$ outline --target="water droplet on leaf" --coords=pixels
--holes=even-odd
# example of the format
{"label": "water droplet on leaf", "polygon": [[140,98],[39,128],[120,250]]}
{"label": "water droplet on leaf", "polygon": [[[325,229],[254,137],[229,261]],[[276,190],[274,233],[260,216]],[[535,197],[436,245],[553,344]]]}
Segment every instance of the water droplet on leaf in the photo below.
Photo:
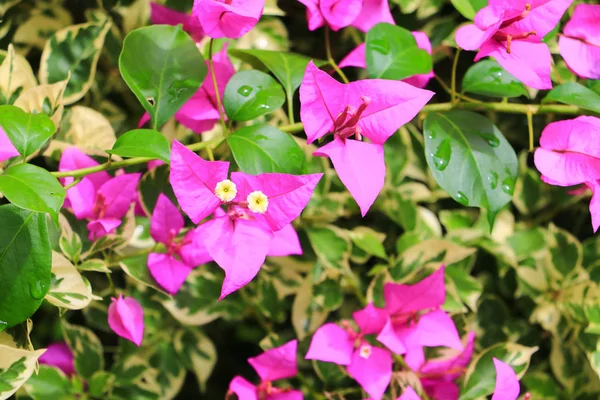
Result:
{"label": "water droplet on leaf", "polygon": [[500,144],[500,140],[495,134],[491,133],[480,132],[479,135],[483,140],[487,142],[488,145],[495,148],[499,146]]}
{"label": "water droplet on leaf", "polygon": [[502,191],[511,196],[512,196],[514,192],[515,180],[515,179],[511,177],[506,177],[502,182]]}
{"label": "water droplet on leaf", "polygon": [[469,202],[469,200],[468,198],[463,192],[459,191],[457,192],[456,201],[465,206],[468,206]]}
{"label": "water droplet on leaf", "polygon": [[253,89],[250,86],[244,85],[240,87],[237,92],[241,95],[245,97],[247,97],[251,94]]}
{"label": "water droplet on leaf", "polygon": [[35,300],[40,300],[44,297],[46,293],[46,289],[45,285],[43,285],[41,281],[35,281],[35,282],[29,284],[30,293],[31,297]]}
{"label": "water droplet on leaf", "polygon": [[452,151],[451,144],[449,139],[445,139],[440,143],[435,152],[435,153],[431,154],[434,164],[437,170],[441,171],[445,170],[449,163]]}
{"label": "water droplet on leaf", "polygon": [[497,173],[495,172],[491,172],[487,179],[490,185],[491,189],[495,189],[497,187],[498,183],[498,179],[499,177]]}

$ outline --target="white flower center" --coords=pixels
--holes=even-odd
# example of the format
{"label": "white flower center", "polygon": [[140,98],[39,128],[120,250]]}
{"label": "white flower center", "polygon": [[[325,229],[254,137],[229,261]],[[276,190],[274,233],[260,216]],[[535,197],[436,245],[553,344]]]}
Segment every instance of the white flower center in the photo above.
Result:
{"label": "white flower center", "polygon": [[370,345],[366,344],[365,344],[361,346],[359,350],[359,354],[362,358],[367,359],[369,359],[372,353],[372,349]]}
{"label": "white flower center", "polygon": [[268,201],[268,197],[261,191],[254,191],[249,194],[247,198],[248,208],[253,212],[261,214],[264,214],[267,210],[269,202]]}
{"label": "white flower center", "polygon": [[214,192],[219,199],[224,202],[230,202],[236,197],[237,193],[237,189],[235,183],[228,179],[226,179],[217,183]]}

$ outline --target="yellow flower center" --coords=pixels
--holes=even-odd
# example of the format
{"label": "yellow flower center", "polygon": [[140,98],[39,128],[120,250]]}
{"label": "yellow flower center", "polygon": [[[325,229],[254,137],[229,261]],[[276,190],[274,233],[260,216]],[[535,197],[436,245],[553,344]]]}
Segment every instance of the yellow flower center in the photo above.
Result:
{"label": "yellow flower center", "polygon": [[221,201],[226,202],[232,201],[236,197],[237,193],[237,189],[235,183],[230,180],[226,179],[217,183],[214,192],[215,194]]}
{"label": "yellow flower center", "polygon": [[269,204],[267,196],[261,191],[255,191],[250,193],[247,198],[248,207],[251,211],[256,213],[263,214],[267,211],[268,205]]}
{"label": "yellow flower center", "polygon": [[366,344],[365,344],[361,346],[359,350],[359,354],[362,358],[367,359],[369,359],[372,353],[372,349],[370,345]]}

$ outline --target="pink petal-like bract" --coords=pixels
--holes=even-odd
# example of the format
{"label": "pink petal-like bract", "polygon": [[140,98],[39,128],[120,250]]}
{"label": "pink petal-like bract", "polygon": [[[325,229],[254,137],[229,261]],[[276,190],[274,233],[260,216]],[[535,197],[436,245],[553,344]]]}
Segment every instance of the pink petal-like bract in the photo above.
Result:
{"label": "pink petal-like bract", "polygon": [[363,0],[319,0],[319,7],[324,19],[328,24],[332,30],[336,31],[349,25],[354,21],[355,21],[360,14],[362,6]]}
{"label": "pink petal-like bract", "polygon": [[449,315],[444,311],[439,309],[427,313],[419,317],[417,322],[407,325],[406,323],[394,325],[394,329],[396,334],[408,349],[423,347],[433,347],[444,346],[459,350],[463,348],[458,332],[454,323]]}
{"label": "pink petal-like bract", "polygon": [[377,337],[378,341],[383,344],[389,349],[396,354],[406,354],[407,350],[406,346],[396,332],[393,325],[392,320],[388,318],[383,328]]}
{"label": "pink petal-like bract", "polygon": [[199,42],[205,34],[197,18],[182,12],[176,11],[155,2],[150,2],[151,12],[151,20],[152,24],[163,24],[175,26],[181,24],[182,24],[184,31],[188,32],[195,42]]}
{"label": "pink petal-like bract", "polygon": [[3,162],[13,157],[16,157],[20,155],[18,151],[11,142],[3,128],[0,125],[0,162]]}
{"label": "pink petal-like bract", "polygon": [[292,225],[293,224],[288,224],[278,231],[274,233],[269,248],[267,256],[280,257],[292,255],[302,255],[303,253],[299,238],[297,233]]}
{"label": "pink petal-like bract", "polygon": [[123,174],[113,178],[104,184],[98,191],[98,197],[102,196],[103,215],[99,218],[110,218],[119,219],[125,216],[131,205],[134,201],[137,195],[136,188],[141,176],[140,172],[131,174]]}
{"label": "pink petal-like bract", "polygon": [[263,216],[270,229],[274,232],[278,231],[290,223],[299,216],[308,203],[316,186],[323,174],[293,175],[278,173],[266,173],[254,176],[246,174],[242,172],[235,172],[231,174],[231,180],[236,184],[237,190],[236,201],[245,201],[248,195],[254,191],[261,191],[268,197],[268,207]]}
{"label": "pink petal-like bract", "polygon": [[386,171],[384,157],[384,149],[382,145],[348,139],[345,140],[335,136],[333,141],[315,151],[313,156],[325,156],[330,158],[339,177],[359,206],[363,218],[374,202],[384,185]]}
{"label": "pink petal-like bract", "polygon": [[96,189],[92,181],[86,176],[76,185],[66,190],[66,197],[69,201],[69,205],[77,219],[94,218],[94,210],[96,203]]}
{"label": "pink petal-like bract", "polygon": [[87,224],[87,228],[89,232],[88,238],[92,241],[96,240],[113,232],[119,227],[122,223],[121,219],[109,218],[102,218],[100,219],[92,220]]}
{"label": "pink petal-like bract", "polygon": [[356,350],[352,356],[351,362],[347,369],[349,375],[357,381],[373,400],[381,400],[391,380],[392,374],[392,365],[393,363],[391,353],[383,349],[364,343]]}
{"label": "pink petal-like bract", "polygon": [[339,62],[338,66],[341,68],[352,66],[352,67],[365,68],[367,67],[366,62],[366,44],[362,43],[355,48],[349,53]]}
{"label": "pink petal-like bract", "polygon": [[[75,147],[68,147],[63,152],[59,164],[58,170],[62,172],[98,166],[99,163]],[[93,186],[97,190],[112,177],[105,171],[100,171],[85,176],[85,178],[92,182]],[[74,181],[73,177],[60,178],[62,184],[66,186],[70,184]]]}
{"label": "pink petal-like bract", "polygon": [[560,53],[571,70],[573,70],[579,76],[590,79],[600,79],[600,23],[600,5],[578,4],[575,8],[571,18],[564,28],[564,36],[559,37],[559,45]]}
{"label": "pink petal-like bract", "polygon": [[184,225],[184,221],[182,216],[177,208],[165,194],[161,193],[158,198],[151,218],[151,226],[150,232],[152,237],[155,241],[167,244],[177,235]]}
{"label": "pink petal-like bract", "polygon": [[308,351],[305,357],[307,359],[312,359],[327,362],[331,362],[340,365],[350,365],[352,358],[354,342],[346,330],[339,326],[333,323],[327,323],[320,327],[314,334]]}
{"label": "pink petal-like bract", "polygon": [[600,226],[600,181],[596,180],[597,181],[586,182],[586,186],[592,191],[592,197],[590,201],[589,208],[591,216],[592,226],[595,233]]}
{"label": "pink petal-like bract", "polygon": [[459,388],[456,383],[452,382],[444,381],[436,382],[433,386],[428,382],[422,382],[423,388],[425,392],[428,396],[433,399],[446,400],[458,400],[460,392]]}
{"label": "pink petal-like bract", "polygon": [[266,257],[272,237],[272,232],[258,221],[248,220],[240,218],[232,221],[229,216],[214,218],[206,223],[203,232],[204,242],[210,255],[214,260],[226,273],[221,292],[220,300],[249,283],[258,273]]}
{"label": "pink petal-like bract", "polygon": [[371,302],[366,307],[353,313],[353,318],[356,322],[362,334],[378,334],[384,327],[388,319],[388,313],[383,309],[375,307]]}
{"label": "pink petal-like bract", "polygon": [[248,359],[249,364],[252,366],[260,377],[262,381],[272,381],[294,377],[298,373],[296,357],[298,341],[293,340],[283,345],[266,351],[262,354]]}
{"label": "pink petal-like bract", "polygon": [[564,186],[571,186],[600,179],[600,119],[596,117],[579,117],[571,120],[556,121],[547,125],[542,132],[540,140],[540,147],[536,151],[534,155],[535,166],[550,184]]}
{"label": "pink petal-like bract", "polygon": [[302,400],[304,399],[302,391],[296,390],[290,390],[288,391],[284,391],[279,393],[275,393],[271,394],[266,397],[267,400]]}
{"label": "pink petal-like bract", "polygon": [[517,376],[511,366],[500,360],[493,357],[494,366],[496,370],[496,380],[494,393],[491,400],[515,400],[518,398],[520,391],[520,385]]}
{"label": "pink petal-like bract", "polygon": [[306,14],[308,23],[308,27],[311,31],[315,30],[324,25],[324,18],[319,6],[320,0],[299,0],[299,2],[303,4],[307,7]]}
{"label": "pink petal-like bract", "polygon": [[183,243],[179,249],[178,253],[184,263],[191,267],[196,267],[202,264],[204,264],[213,260],[208,251],[204,242],[203,230],[206,229],[203,224],[195,229],[187,233],[184,238]]}
{"label": "pink petal-like bract", "polygon": [[68,376],[75,374],[74,361],[74,357],[72,352],[68,345],[64,342],[57,342],[51,344],[47,347],[46,351],[39,359],[39,363],[55,367],[63,371]]}
{"label": "pink petal-like bract", "polygon": [[421,399],[417,394],[412,387],[408,386],[409,387],[406,387],[402,393],[402,395],[396,400],[421,400]]}
{"label": "pink petal-like bract", "polygon": [[143,309],[139,303],[133,297],[124,297],[120,294],[118,299],[113,298],[108,310],[108,323],[112,330],[118,335],[133,342],[139,347],[142,343],[144,331]]}
{"label": "pink petal-like bract", "polygon": [[392,315],[396,314],[407,313],[429,309],[441,306],[445,301],[444,266],[442,265],[438,270],[419,282],[413,285],[388,283],[384,286],[385,309]]}
{"label": "pink petal-like bract", "polygon": [[232,0],[227,2],[216,0],[195,0],[192,15],[199,19],[200,24],[206,35],[212,38],[223,38],[225,37],[233,39],[241,37],[252,29],[258,22],[261,17],[264,8],[265,0]]}
{"label": "pink petal-like bract", "polygon": [[170,181],[180,206],[193,222],[197,224],[202,220],[212,214],[222,202],[214,193],[217,183],[228,178],[229,162],[216,161],[212,162],[204,160],[180,143],[175,140],[172,147]]}
{"label": "pink petal-like bract", "polygon": [[257,394],[257,390],[256,386],[240,376],[235,376],[230,383],[229,387],[229,391],[236,394],[239,400],[258,400]]}
{"label": "pink petal-like bract", "polygon": [[462,351],[458,351],[454,349],[449,349],[445,352],[446,356],[438,358],[430,359],[420,368],[420,372],[426,374],[437,375],[448,381],[457,379],[465,370],[471,361],[474,349],[475,339],[475,332],[470,332],[466,338],[466,342]]}
{"label": "pink petal-like bract", "polygon": [[172,255],[157,253],[150,253],[148,257],[147,263],[150,273],[157,283],[169,293],[173,295],[177,293],[191,272],[193,268],[178,260]]}
{"label": "pink petal-like bract", "polygon": [[377,24],[382,22],[386,23],[395,24],[393,17],[392,17],[389,5],[388,0],[363,0],[361,12],[356,19],[352,22],[352,26],[364,32],[368,31]]}
{"label": "pink petal-like bract", "polygon": [[398,81],[378,79],[368,79],[356,81],[345,85],[338,82],[326,73],[318,69],[313,62],[309,62],[300,89],[301,117],[309,144],[330,132],[334,129],[334,122],[347,106],[358,108],[368,97],[369,101],[357,124],[362,134],[377,144],[382,144],[399,128],[414,118],[435,93],[422,89],[416,88],[406,83]]}

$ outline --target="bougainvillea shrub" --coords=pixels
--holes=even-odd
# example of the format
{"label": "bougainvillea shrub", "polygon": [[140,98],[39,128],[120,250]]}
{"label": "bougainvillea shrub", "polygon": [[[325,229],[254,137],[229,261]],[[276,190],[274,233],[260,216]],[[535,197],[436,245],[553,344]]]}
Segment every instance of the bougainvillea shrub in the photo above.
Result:
{"label": "bougainvillea shrub", "polygon": [[43,400],[97,399],[362,400],[597,400],[600,396],[600,244],[596,233],[600,224],[600,5],[590,1],[558,0],[108,0],[4,0],[0,8],[0,398]]}

